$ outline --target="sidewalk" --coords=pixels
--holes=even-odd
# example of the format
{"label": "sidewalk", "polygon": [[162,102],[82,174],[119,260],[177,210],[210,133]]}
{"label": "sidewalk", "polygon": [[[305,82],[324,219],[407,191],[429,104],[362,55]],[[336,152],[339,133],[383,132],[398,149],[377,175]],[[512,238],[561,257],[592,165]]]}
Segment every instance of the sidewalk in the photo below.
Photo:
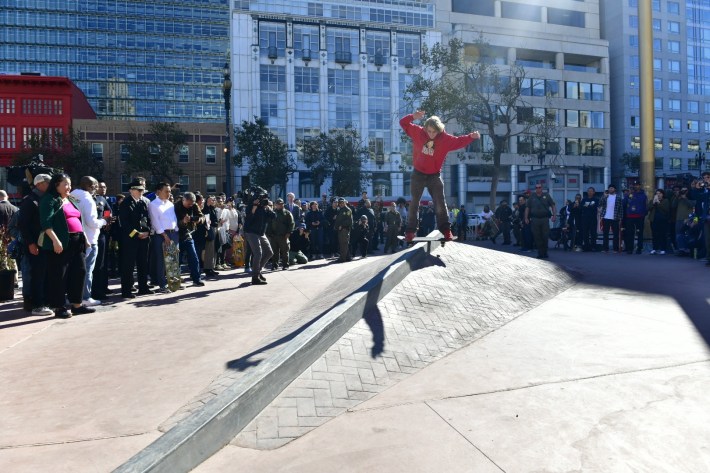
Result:
{"label": "sidewalk", "polygon": [[[525,289],[541,282],[527,276],[542,266],[550,273],[571,271],[578,278],[567,289],[498,328],[483,329],[473,343],[409,373],[366,400],[276,449],[244,448],[237,439],[195,470],[199,473],[241,471],[264,472],[501,472],[565,471],[644,472],[710,472],[710,452],[706,446],[710,422],[706,394],[710,389],[710,287],[710,269],[696,261],[668,256],[563,253],[551,249],[549,262],[494,251],[490,243],[482,241],[479,247],[451,244],[439,252],[447,268],[429,267],[407,277],[426,281],[443,295],[446,285],[438,283],[456,268],[461,278],[476,278],[479,293],[492,294],[499,285],[511,285],[510,298],[497,304],[512,304]],[[404,350],[396,308],[406,301],[408,313],[419,312],[433,319],[458,313],[462,320],[473,310],[481,322],[489,310],[466,307],[470,291],[460,291],[458,307],[448,298],[412,298],[402,291],[393,291],[378,304],[383,323],[385,360],[389,351]],[[519,278],[492,279],[507,266],[513,267]],[[277,410],[288,424],[288,408],[284,403]],[[350,334],[335,347],[341,354]],[[462,264],[471,267],[470,273],[460,274]],[[490,257],[500,262],[491,266]]]}
{"label": "sidewalk", "polygon": [[351,287],[360,285],[371,273],[388,264],[393,256],[372,256],[346,264],[332,264],[319,260],[284,271],[266,273],[268,286],[250,287],[250,277],[239,270],[225,272],[202,288],[191,287],[173,294],[142,297],[126,302],[117,297],[110,298],[113,304],[99,307],[97,313],[64,320],[29,316],[21,310],[21,299],[0,305],[0,472],[104,472],[112,470],[161,435],[159,427],[175,415],[216,379],[223,376],[229,362],[259,351],[271,334],[290,330],[305,323],[325,306],[330,307]]}

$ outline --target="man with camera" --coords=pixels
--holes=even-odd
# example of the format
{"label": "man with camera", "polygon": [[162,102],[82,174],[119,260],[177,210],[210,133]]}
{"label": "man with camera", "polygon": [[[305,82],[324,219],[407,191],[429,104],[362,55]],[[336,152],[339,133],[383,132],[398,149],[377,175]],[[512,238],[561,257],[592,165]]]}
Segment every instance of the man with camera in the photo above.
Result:
{"label": "man with camera", "polygon": [[174,208],[178,226],[179,234],[179,245],[181,253],[186,253],[192,281],[194,286],[204,286],[205,284],[201,279],[199,261],[194,244],[193,235],[196,229],[197,225],[204,221],[204,217],[200,208],[196,203],[197,198],[195,194],[191,192],[185,192],[181,200],[176,201]]}
{"label": "man with camera", "polygon": [[244,229],[244,236],[250,247],[252,254],[252,285],[263,285],[267,283],[262,273],[263,269],[267,263],[273,256],[273,251],[268,239],[265,235],[266,228],[269,221],[277,216],[272,209],[272,204],[268,198],[267,193],[264,189],[258,188],[250,191],[252,198],[246,209],[246,215]]}
{"label": "man with camera", "polygon": [[703,229],[706,252],[706,265],[710,267],[710,171],[706,171],[702,173],[702,179],[694,182],[691,186],[693,189],[690,197],[695,200],[696,204],[695,211],[701,222],[704,221]]}

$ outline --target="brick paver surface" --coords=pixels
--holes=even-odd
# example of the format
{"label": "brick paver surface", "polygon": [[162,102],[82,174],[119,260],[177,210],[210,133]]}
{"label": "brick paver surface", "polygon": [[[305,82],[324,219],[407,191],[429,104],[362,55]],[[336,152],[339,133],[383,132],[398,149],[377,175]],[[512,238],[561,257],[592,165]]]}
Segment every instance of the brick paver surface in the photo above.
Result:
{"label": "brick paver surface", "polygon": [[574,284],[574,276],[549,263],[461,244],[450,244],[433,252],[441,258],[439,263],[413,272],[321,357],[279,395],[232,443],[239,446],[260,449],[277,448],[305,434],[356,405],[372,397],[438,359],[498,328]]}

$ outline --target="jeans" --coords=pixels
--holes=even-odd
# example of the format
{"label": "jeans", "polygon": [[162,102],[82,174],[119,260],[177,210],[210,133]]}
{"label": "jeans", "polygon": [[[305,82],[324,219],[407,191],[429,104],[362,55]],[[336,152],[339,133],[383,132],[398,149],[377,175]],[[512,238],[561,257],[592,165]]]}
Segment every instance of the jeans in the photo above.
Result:
{"label": "jeans", "polygon": [[408,218],[406,228],[406,232],[416,232],[418,227],[419,204],[425,187],[427,188],[435,205],[436,221],[438,225],[438,229],[443,232],[450,229],[450,224],[448,218],[448,212],[444,192],[444,186],[439,173],[430,175],[424,174],[415,170],[411,176],[411,193],[412,199],[410,203]]}
{"label": "jeans", "polygon": [[47,285],[48,302],[51,307],[58,308],[64,307],[66,296],[71,304],[81,304],[83,295],[86,268],[85,259],[85,239],[82,233],[70,233],[68,242],[64,247],[62,253],[57,254],[52,250],[42,250],[46,259],[47,274],[52,276],[52,283]]}
{"label": "jeans", "polygon": [[245,233],[244,236],[248,242],[252,252],[252,262],[251,267],[253,276],[257,276],[261,274],[264,267],[273,255],[273,251],[267,237],[263,235],[258,235],[254,233]]}
{"label": "jeans", "polygon": [[609,231],[611,230],[613,233],[613,238],[612,251],[620,251],[619,232],[619,221],[611,219],[602,219],[603,231],[603,251],[609,251],[608,245],[609,241]]}
{"label": "jeans", "polygon": [[640,252],[643,250],[644,226],[644,216],[639,218],[626,218],[624,222],[624,238],[625,248],[627,252],[633,251],[634,241],[636,238],[637,244],[637,251]]}
{"label": "jeans", "polygon": [[191,238],[186,240],[180,241],[179,246],[181,255],[183,252],[186,254],[190,271],[191,278],[193,282],[200,282],[200,269],[199,262],[195,248],[194,242]]}
{"label": "jeans", "polygon": [[91,292],[93,277],[93,272],[96,261],[98,249],[98,244],[91,244],[89,248],[87,248],[85,256],[86,273],[84,283],[83,300],[88,300],[91,296]]}

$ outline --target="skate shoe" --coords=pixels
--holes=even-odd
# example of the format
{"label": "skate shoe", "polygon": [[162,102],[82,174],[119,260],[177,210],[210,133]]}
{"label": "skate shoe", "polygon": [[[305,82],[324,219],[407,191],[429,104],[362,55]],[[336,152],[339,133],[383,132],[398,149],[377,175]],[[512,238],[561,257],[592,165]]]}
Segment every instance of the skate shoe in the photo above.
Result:
{"label": "skate shoe", "polygon": [[448,229],[441,232],[443,233],[444,241],[452,241],[454,238],[452,233],[450,229]]}

